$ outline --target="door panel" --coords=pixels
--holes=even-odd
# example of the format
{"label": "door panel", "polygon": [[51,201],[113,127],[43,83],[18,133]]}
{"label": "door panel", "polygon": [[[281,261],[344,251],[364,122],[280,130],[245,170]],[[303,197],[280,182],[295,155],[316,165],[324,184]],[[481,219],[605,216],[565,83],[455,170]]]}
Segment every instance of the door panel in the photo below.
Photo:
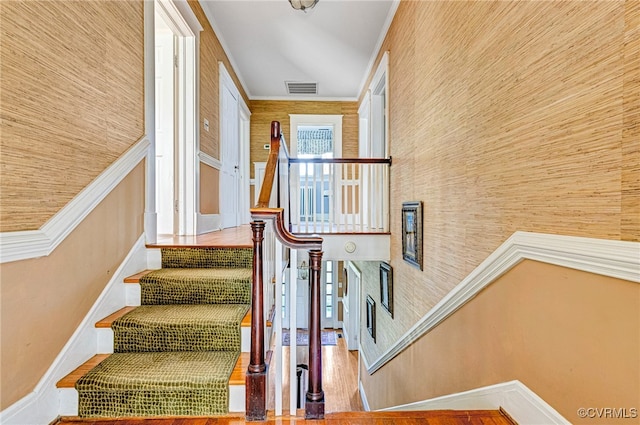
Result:
{"label": "door panel", "polygon": [[220,176],[220,209],[223,228],[234,227],[239,224],[238,217],[238,208],[240,187],[239,186],[239,130],[238,107],[238,100],[230,90],[224,85],[222,85],[221,112],[221,160],[222,164]]}
{"label": "door panel", "polygon": [[155,41],[155,80],[156,112],[155,120],[156,132],[156,191],[157,233],[174,235],[175,229],[175,134],[175,75],[174,71],[175,37],[173,33],[160,16],[156,18]]}

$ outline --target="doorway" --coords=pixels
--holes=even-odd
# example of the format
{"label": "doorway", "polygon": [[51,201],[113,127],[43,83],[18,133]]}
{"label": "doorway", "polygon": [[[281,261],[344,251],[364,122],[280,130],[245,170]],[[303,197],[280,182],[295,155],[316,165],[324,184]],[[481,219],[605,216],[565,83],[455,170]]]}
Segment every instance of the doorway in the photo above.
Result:
{"label": "doorway", "polygon": [[156,199],[157,221],[157,233],[163,235],[174,235],[176,231],[177,218],[176,175],[176,108],[176,82],[175,61],[177,46],[177,36],[156,8],[155,19],[155,96],[156,100],[155,117],[156,147]]}
{"label": "doorway", "polygon": [[221,162],[220,175],[220,211],[222,228],[235,227],[241,224],[249,223],[250,219],[249,210],[249,180],[250,112],[239,91],[224,64],[220,62],[219,66],[220,76],[220,158]]}
{"label": "doorway", "polygon": [[[298,230],[306,233],[318,231],[316,226],[326,226],[340,209],[341,196],[334,196],[339,193],[340,177],[340,167],[334,167],[330,164],[307,163],[291,168],[291,222]],[[298,115],[290,114],[291,143],[290,152],[292,157],[308,159],[319,158],[323,159],[340,158],[342,154],[342,115]]]}
{"label": "doorway", "polygon": [[154,206],[153,227],[156,233],[172,235],[196,235],[196,216],[199,188],[199,182],[196,178],[198,159],[198,129],[196,117],[197,100],[197,70],[196,63],[197,35],[202,28],[190,7],[173,2],[153,1],[153,20],[154,54],[150,55],[153,59],[155,72],[154,77],[155,87],[149,89],[154,92],[155,125],[154,149],[156,157],[153,166],[149,167],[149,179],[153,179],[154,186],[148,190],[154,194],[148,203]]}

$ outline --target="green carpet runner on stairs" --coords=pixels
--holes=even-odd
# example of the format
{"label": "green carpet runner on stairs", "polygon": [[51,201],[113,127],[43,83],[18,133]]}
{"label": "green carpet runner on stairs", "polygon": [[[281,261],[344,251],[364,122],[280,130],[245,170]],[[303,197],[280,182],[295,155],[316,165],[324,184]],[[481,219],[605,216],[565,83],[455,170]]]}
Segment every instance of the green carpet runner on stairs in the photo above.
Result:
{"label": "green carpet runner on stairs", "polygon": [[140,280],[142,305],[112,323],[114,335],[114,353],[75,383],[79,396],[79,415],[85,417],[166,416],[193,415],[219,415],[228,413],[229,394],[228,382],[240,352],[240,324],[250,305],[252,249],[206,248],[162,248],[162,269],[147,274]]}

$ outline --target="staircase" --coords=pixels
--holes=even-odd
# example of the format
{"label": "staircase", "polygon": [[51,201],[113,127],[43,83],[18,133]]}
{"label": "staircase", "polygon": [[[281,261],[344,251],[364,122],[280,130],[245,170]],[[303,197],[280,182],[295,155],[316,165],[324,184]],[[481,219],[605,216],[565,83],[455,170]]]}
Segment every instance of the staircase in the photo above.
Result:
{"label": "staircase", "polygon": [[[250,318],[248,313],[250,301],[252,270],[252,249],[248,247],[179,247],[161,249],[162,269],[144,272],[127,279],[130,284],[140,284],[140,307],[126,307],[97,323],[100,333],[99,340],[112,337],[113,354],[96,356],[58,383],[59,388],[74,388],[77,392],[78,416],[112,418],[125,417],[180,416],[220,415],[244,410],[244,375],[248,362]],[[243,337],[241,329],[246,331]]]}

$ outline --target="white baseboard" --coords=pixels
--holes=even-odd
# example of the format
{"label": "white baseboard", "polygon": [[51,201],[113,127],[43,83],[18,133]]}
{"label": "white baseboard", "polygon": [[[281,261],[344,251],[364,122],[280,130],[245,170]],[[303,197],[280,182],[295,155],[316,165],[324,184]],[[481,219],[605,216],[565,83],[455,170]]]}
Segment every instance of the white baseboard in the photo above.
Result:
{"label": "white baseboard", "polygon": [[363,409],[366,411],[370,411],[371,410],[367,399],[365,390],[363,385],[361,381],[359,381],[359,389],[361,400],[363,405]]}
{"label": "white baseboard", "polygon": [[197,222],[196,224],[197,228],[196,233],[201,234],[219,230],[221,229],[221,216],[218,214],[203,214],[197,213]]}
{"label": "white baseboard", "polygon": [[0,413],[0,422],[4,425],[20,425],[49,424],[59,415],[61,407],[68,411],[68,402],[61,403],[59,391],[56,387],[56,383],[62,378],[97,353],[97,339],[95,326],[96,322],[126,305],[126,300],[124,278],[147,268],[147,258],[144,240],[144,234],[136,242],[81,323],[32,392]]}
{"label": "white baseboard", "polygon": [[35,230],[0,233],[0,263],[15,261],[46,256],[50,254],[123,179],[146,157],[150,142],[146,134],[117,160],[113,163],[40,228]]}
{"label": "white baseboard", "polygon": [[536,394],[518,380],[507,382],[458,393],[413,403],[382,409],[380,411],[410,411],[433,410],[494,410],[502,408],[520,425],[562,425],[571,424],[566,419]]}

